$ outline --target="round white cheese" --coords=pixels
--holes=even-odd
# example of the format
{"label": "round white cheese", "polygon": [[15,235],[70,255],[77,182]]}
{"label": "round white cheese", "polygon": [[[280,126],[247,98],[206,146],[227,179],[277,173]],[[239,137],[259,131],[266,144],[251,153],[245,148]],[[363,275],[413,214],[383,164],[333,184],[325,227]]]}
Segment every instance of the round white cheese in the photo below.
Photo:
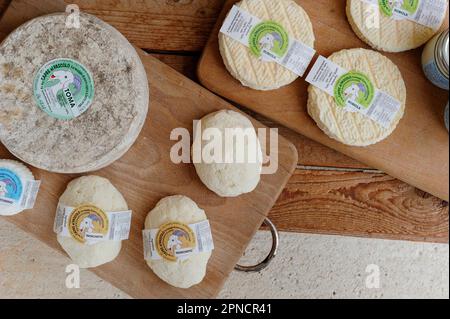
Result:
{"label": "round white cheese", "polygon": [[[275,62],[264,61],[252,53],[250,49],[246,46],[221,33],[219,35],[219,45],[221,54],[226,67],[233,77],[240,81],[245,86],[258,90],[273,90],[289,84],[298,78],[298,75],[287,69],[283,66]],[[313,49],[315,39],[312,24],[307,14],[300,5],[291,0],[243,0],[235,5],[264,21],[273,21],[283,26],[289,35],[302,42]]]}
{"label": "round white cheese", "polygon": [[[74,180],[69,183],[65,191],[60,198],[59,202],[68,207],[78,207],[82,205],[93,205],[101,209],[105,212],[116,212],[129,210],[127,204],[121,193],[112,185],[110,181],[104,178],[96,176],[85,176]],[[119,254],[122,245],[121,241],[103,241],[93,244],[85,244],[78,241],[71,237],[66,237],[61,235],[57,235],[57,240],[73,261],[76,264],[81,268],[91,268],[99,266],[114,260]]]}
{"label": "round white cheese", "polygon": [[[386,15],[377,8],[375,10],[379,10],[379,13],[374,13],[373,7],[369,4],[361,0],[347,0],[347,17],[352,28],[358,37],[375,49],[390,52],[401,52],[417,48],[425,43],[435,35],[439,28],[433,29],[410,20],[402,19],[394,19]],[[441,24],[445,21],[443,19]]]}
{"label": "round white cheese", "polygon": [[[193,254],[184,259],[178,259],[175,261],[170,261],[163,258],[159,260],[146,260],[148,265],[158,277],[172,286],[180,288],[188,288],[201,282],[206,274],[207,264],[211,256],[211,252],[202,252],[197,254]],[[199,208],[197,204],[188,197],[179,195],[167,197],[159,201],[155,208],[149,213],[145,221],[145,229],[158,229],[165,224],[173,222],[180,223],[187,225],[201,222],[207,219],[205,212]]]}
{"label": "round white cheese", "polygon": [[78,173],[97,170],[110,164],[125,154],[136,139],[144,123],[148,110],[149,96],[148,83],[144,67],[137,53],[130,43],[115,29],[92,15],[80,14],[80,28],[70,28],[66,26],[66,15],[62,13],[43,16],[30,21],[21,26],[8,36],[0,45],[0,139],[10,152],[25,162],[39,168],[58,173]]}
{"label": "round white cheese", "polygon": [[[198,175],[201,180],[210,190],[223,197],[236,197],[253,191],[259,183],[262,170],[262,152],[260,142],[253,125],[249,119],[243,115],[237,112],[229,110],[223,110],[205,116],[201,121],[201,132],[194,136],[193,152],[198,152],[201,156],[200,161],[196,161],[194,153],[194,165]],[[220,138],[220,144],[217,150],[221,149],[221,156],[216,159],[215,158],[207,159],[203,156],[208,145],[213,145],[208,136],[212,136],[214,132],[204,134],[211,129],[217,131],[215,138]],[[215,155],[216,149],[211,150],[211,155]],[[201,145],[201,149],[196,149],[195,145]],[[236,134],[236,138],[232,138],[232,134]]]}
{"label": "round white cheese", "polygon": [[17,214],[23,211],[18,201],[20,200],[23,194],[26,181],[35,180],[35,179],[32,173],[26,166],[19,162],[12,160],[0,160],[0,215],[9,216]]}
{"label": "round white cheese", "polygon": [[406,88],[401,74],[397,66],[387,58],[379,53],[374,51],[363,49],[352,49],[348,50],[343,50],[333,54],[328,59],[348,71],[357,71],[366,75],[376,88],[388,94],[393,97],[401,103],[400,109],[396,114],[388,129],[367,116],[357,112],[350,112],[339,106],[336,102],[334,97],[314,86],[310,85],[308,89],[308,112],[322,130],[329,136],[344,144],[355,146],[367,146],[379,142],[387,137],[394,131],[404,114],[406,101]]}

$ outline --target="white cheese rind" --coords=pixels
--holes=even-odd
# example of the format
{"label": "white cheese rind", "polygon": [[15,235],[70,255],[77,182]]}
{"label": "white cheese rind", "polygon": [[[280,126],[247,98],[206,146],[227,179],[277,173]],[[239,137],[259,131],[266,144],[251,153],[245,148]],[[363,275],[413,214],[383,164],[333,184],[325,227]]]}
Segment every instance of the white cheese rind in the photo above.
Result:
{"label": "white cheese rind", "polygon": [[[87,14],[80,14],[80,29],[67,28],[65,24],[66,14],[53,14],[34,19],[21,26],[8,36],[0,46],[0,139],[10,152],[25,162],[39,168],[58,173],[81,173],[100,169],[110,164],[124,155],[134,142],[142,129],[148,111],[149,95],[148,82],[144,67],[135,49],[117,30],[95,17]],[[93,76],[95,91],[93,103],[85,113],[72,120],[58,120],[48,115],[39,108],[33,96],[33,79],[39,69],[49,61],[62,58],[71,59],[82,64]]]}
{"label": "white cheese rind", "polygon": [[[235,141],[232,145],[226,144],[226,130],[237,128],[250,131],[247,140],[246,138],[243,151],[245,155],[244,162],[237,162],[236,157],[234,163],[206,163],[202,157],[200,162],[193,161],[197,173],[202,182],[212,191],[222,197],[236,197],[251,192],[259,185],[262,168],[262,152],[260,142],[253,125],[249,119],[243,115],[237,112],[229,110],[222,110],[208,115],[201,119],[201,134],[196,134],[194,144],[192,145],[202,145],[202,149],[210,142],[203,139],[199,143],[198,139],[202,138],[204,131],[211,128],[219,130],[222,137],[223,145],[222,155],[223,159],[231,151],[236,155],[238,143]],[[255,144],[255,148],[249,149]],[[193,152],[196,151],[193,146]]]}
{"label": "white cheese rind", "polygon": [[394,63],[379,53],[374,51],[363,49],[352,49],[348,50],[343,50],[333,54],[328,59],[345,69],[349,71],[358,71],[367,75],[377,89],[381,90],[395,98],[401,103],[401,107],[394,118],[389,128],[384,127],[368,117],[358,112],[349,112],[345,110],[336,103],[334,97],[326,93],[320,89],[311,85],[308,87],[308,113],[315,121],[320,128],[330,137],[344,144],[354,146],[368,146],[379,142],[385,139],[394,131],[404,114],[406,101],[406,87],[400,71]]}
{"label": "white cheese rind", "polygon": [[346,10],[348,20],[353,30],[358,37],[375,49],[387,52],[401,52],[414,49],[426,43],[438,32],[439,28],[433,29],[406,19],[400,20],[396,20],[389,17],[380,12],[379,15],[379,27],[375,27],[366,21],[372,21],[373,9],[371,9],[371,5],[361,0],[347,0],[347,5]]}
{"label": "white cheese rind", "polygon": [[[69,183],[65,191],[60,198],[59,202],[68,207],[76,207],[89,204],[97,207],[106,212],[111,212],[128,211],[128,206],[122,194],[112,185],[110,181],[104,178],[96,176],[85,176],[74,180]],[[114,260],[121,251],[122,241],[104,241],[91,245],[81,243],[71,237],[66,237],[61,235],[57,235],[58,242],[67,253],[75,264],[82,268],[94,268]]]}
{"label": "white cheese rind", "polygon": [[[165,259],[155,260],[146,260],[148,265],[158,277],[172,286],[186,289],[198,284],[202,281],[206,274],[207,265],[212,252],[201,252],[203,253],[194,254],[182,260],[173,261],[169,261]],[[155,208],[147,215],[145,222],[145,229],[158,229],[163,225],[170,222],[177,222],[187,225],[204,221],[207,217],[204,211],[198,207],[196,203],[186,196],[177,195],[164,198],[159,201]]]}
{"label": "white cheese rind", "polygon": [[[0,160],[0,169],[3,168],[13,171],[21,180],[23,186],[26,181],[35,180],[35,179],[32,173],[26,166],[21,163],[17,161],[12,160],[4,160]],[[0,215],[5,216],[10,216],[15,215],[24,211],[15,207],[9,207],[0,205]]]}
{"label": "white cheese rind", "polygon": [[[298,75],[287,69],[283,66],[274,62],[263,62],[251,52],[249,48],[225,35],[221,33],[219,35],[219,47],[225,66],[232,76],[241,82],[245,86],[258,90],[274,90],[289,84],[297,79]],[[315,39],[312,24],[306,12],[295,2],[291,0],[281,0],[277,1],[269,0],[243,0],[236,5],[262,20],[266,20],[274,21],[282,25],[289,35],[304,43],[306,45],[313,48]]]}

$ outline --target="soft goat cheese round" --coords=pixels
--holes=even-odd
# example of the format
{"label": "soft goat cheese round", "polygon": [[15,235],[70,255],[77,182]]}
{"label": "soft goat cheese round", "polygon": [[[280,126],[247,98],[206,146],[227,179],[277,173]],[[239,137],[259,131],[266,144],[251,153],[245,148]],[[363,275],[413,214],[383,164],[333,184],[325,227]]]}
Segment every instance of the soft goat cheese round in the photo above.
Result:
{"label": "soft goat cheese round", "polygon": [[[82,205],[93,205],[101,209],[105,212],[111,212],[128,211],[128,206],[123,196],[111,183],[108,179],[96,176],[85,176],[74,180],[69,183],[66,189],[58,202],[68,207],[78,207]],[[81,243],[73,238],[57,235],[57,240],[73,261],[81,268],[93,268],[109,262],[115,259],[118,255],[121,249],[122,245],[121,241],[104,241],[90,245]]]}
{"label": "soft goat cheese round", "polygon": [[325,92],[314,86],[310,85],[308,89],[308,112],[322,130],[330,137],[344,144],[355,146],[367,146],[379,142],[387,137],[394,131],[404,114],[406,101],[406,88],[401,74],[397,66],[391,61],[379,53],[374,51],[363,49],[352,49],[340,51],[331,55],[328,59],[345,69],[349,71],[356,71],[364,73],[372,82],[377,89],[381,90],[395,98],[401,103],[401,107],[388,129],[368,117],[358,112],[350,112],[341,107],[336,103],[335,98]]}
{"label": "soft goat cheese round", "polygon": [[[298,78],[297,74],[274,62],[264,61],[253,54],[249,48],[224,34],[219,33],[219,45],[221,54],[226,67],[233,77],[240,81],[243,85],[258,90],[270,90],[277,89],[291,83]],[[313,48],[315,39],[312,24],[307,14],[300,5],[291,0],[243,0],[235,5],[264,21],[274,21],[280,24],[284,27],[288,34],[312,48]]]}
{"label": "soft goat cheese round", "polygon": [[400,20],[389,17],[380,11],[378,15],[379,19],[379,25],[374,26],[371,22],[375,23],[372,10],[371,5],[361,0],[347,0],[347,17],[352,28],[358,37],[375,49],[390,52],[401,52],[417,48],[425,43],[435,35],[439,28],[433,29],[415,22],[404,19]]}
{"label": "soft goat cheese round", "polygon": [[12,201],[15,201],[20,199],[23,193],[25,184],[26,181],[35,180],[35,179],[32,173],[26,166],[19,162],[12,160],[0,160],[0,215],[9,216],[17,214],[23,211],[17,204],[11,204]]}
{"label": "soft goat cheese round", "polygon": [[[194,140],[193,152],[199,152],[203,155],[203,151],[206,145],[210,143],[204,135],[205,131],[209,129],[217,130],[221,137],[222,141],[222,155],[221,162],[208,162],[202,157],[200,162],[194,160],[194,164],[197,173],[202,182],[212,191],[218,195],[224,197],[236,197],[253,191],[259,183],[262,170],[262,152],[260,142],[253,125],[249,119],[243,115],[237,112],[229,110],[222,110],[208,115],[201,119],[201,132],[195,135]],[[237,138],[233,139],[227,138],[227,130],[239,129],[246,134],[243,139]],[[237,150],[239,140],[244,140],[243,146],[242,150]],[[238,151],[243,151],[243,161],[238,161]],[[233,155],[233,161],[225,161],[229,154]],[[201,150],[196,150],[194,145],[202,145]]]}
{"label": "soft goat cheese round", "polygon": [[[167,260],[163,258],[159,260],[146,260],[148,265],[158,277],[172,286],[180,288],[188,288],[201,282],[206,274],[207,264],[211,256],[211,252],[203,252],[190,255],[187,259],[172,261]],[[145,223],[145,229],[158,229],[165,224],[173,222],[181,223],[187,225],[201,222],[207,219],[205,212],[192,200],[185,196],[178,195],[165,198],[159,201],[155,208],[148,214]]]}
{"label": "soft goat cheese round", "polygon": [[[92,15],[80,14],[80,29],[66,27],[66,15],[62,13],[39,17],[22,25],[7,37],[0,45],[0,139],[8,150],[25,162],[39,168],[58,173],[80,173],[96,170],[107,166],[122,156],[135,141],[144,123],[148,109],[149,95],[148,83],[144,67],[137,53],[130,43],[115,29]],[[34,88],[41,79],[38,75],[47,64],[49,73],[43,72],[43,76],[48,75],[55,85],[49,89],[44,87],[47,91],[52,90],[61,96],[62,89],[70,87],[79,89],[80,97],[86,96],[86,108],[80,116],[67,119],[62,119],[49,115],[55,109],[44,112],[37,100]],[[51,72],[51,62],[64,59],[70,62],[82,73],[78,77],[66,72]],[[92,76],[93,83],[88,79]]]}

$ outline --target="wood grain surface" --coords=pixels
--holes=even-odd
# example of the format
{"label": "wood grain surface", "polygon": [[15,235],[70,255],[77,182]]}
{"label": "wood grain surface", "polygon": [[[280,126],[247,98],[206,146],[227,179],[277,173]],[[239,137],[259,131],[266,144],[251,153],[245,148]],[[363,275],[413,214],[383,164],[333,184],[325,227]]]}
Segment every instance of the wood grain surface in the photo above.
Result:
{"label": "wood grain surface", "polygon": [[[269,216],[280,230],[286,231],[331,234],[437,242],[448,242],[448,207],[447,203],[386,175],[381,175],[370,167],[347,156],[299,134],[247,109],[240,108],[266,125],[272,127],[279,127],[279,132],[296,146],[300,155],[296,172]],[[198,30],[187,27],[185,33],[178,38],[177,44],[156,48],[154,41],[148,41],[140,46],[150,51],[152,55],[197,82],[196,67],[199,57],[199,52],[205,44],[213,24],[202,24]],[[164,28],[140,23],[135,32],[133,26],[127,26],[129,38],[135,33],[143,32],[157,34],[154,30],[158,29],[162,37],[172,30],[173,16],[170,9],[161,14],[161,8],[165,6],[164,1],[142,0],[140,1],[127,1],[128,6],[123,10],[123,1],[110,1],[107,11],[102,1],[88,2],[91,12],[98,10],[103,12],[102,19],[111,22],[123,11],[134,13],[137,20],[142,15],[158,13],[160,21],[166,21]],[[368,209],[353,204],[360,198],[359,192],[364,189],[371,189],[372,194],[385,194],[395,184],[397,189],[403,189],[400,201],[396,192],[390,192],[389,204],[380,209],[380,204],[376,202],[367,203]],[[208,6],[221,7],[225,0],[194,1],[192,5],[185,5],[186,1],[172,1],[165,7],[179,12],[183,8],[183,15],[193,17],[199,6]],[[193,32],[203,35],[194,49],[186,49],[192,42],[190,36]],[[356,177],[346,182],[339,178],[342,169],[347,170],[346,175]],[[316,176],[327,175],[327,183],[318,183]],[[395,220],[395,226],[379,222],[384,220]],[[335,191],[346,188],[352,192],[350,197],[348,191],[343,194]],[[0,8],[5,7],[9,0],[0,0]],[[122,33],[126,33],[121,24],[115,25]],[[297,191],[299,184],[298,177],[302,178],[301,191]],[[284,204],[289,198],[289,212]],[[85,1],[78,1],[83,10]],[[418,227],[424,220],[427,227]],[[118,3],[122,7],[117,9],[114,3]],[[373,179],[373,175],[384,178]],[[376,213],[366,214],[367,210]],[[140,8],[140,13],[135,8]]]}
{"label": "wood grain surface", "polygon": [[[170,151],[175,142],[170,140],[170,134],[173,128],[185,128],[192,132],[192,121],[212,112],[222,109],[234,109],[231,105],[204,89],[200,86],[139,49],[140,55],[148,74],[151,96],[150,112],[142,132],[135,144],[124,157],[107,168],[94,173],[106,177],[121,191],[133,212],[130,240],[124,241],[121,253],[116,260],[93,270],[99,276],[135,298],[211,298],[217,295],[227,277],[242,255],[245,249],[287,183],[297,164],[297,153],[294,146],[283,138],[279,138],[279,149],[278,170],[275,174],[262,176],[261,182],[254,192],[236,198],[224,199],[214,194],[203,185],[197,176],[192,164],[174,164],[170,158]],[[206,212],[211,223],[215,247],[212,257],[208,265],[207,274],[202,283],[189,289],[179,289],[169,286],[154,275],[144,261],[141,233],[146,215],[162,197],[175,194],[182,194],[188,196],[198,203]],[[62,253],[52,229],[58,199],[67,185],[76,175],[54,174],[33,168],[35,175],[42,183],[35,209],[6,219]],[[13,20],[10,16],[20,13],[20,18],[26,20],[48,12],[46,6],[33,7],[26,4],[35,4],[40,1],[28,0],[9,7],[4,16],[6,22]],[[0,158],[12,158],[5,148],[0,147]],[[256,127],[263,127],[258,121],[252,120]],[[51,11],[56,7],[58,1],[53,1]]]}
{"label": "wood grain surface", "polygon": [[[244,87],[228,73],[218,50],[218,33],[226,14],[237,0],[228,0],[220,17],[212,33],[199,64],[198,75],[201,83],[214,92],[267,117],[303,135],[389,174],[445,200],[449,200],[449,136],[443,121],[444,109],[448,101],[448,92],[434,86],[424,77],[420,61],[421,49],[398,54],[385,54],[401,69],[407,88],[407,100],[406,113],[394,133],[385,140],[375,145],[363,148],[347,146],[332,139],[322,132],[308,114],[306,107],[308,95],[307,91],[308,83],[303,79],[299,79],[290,85],[278,90],[262,92]],[[316,37],[316,49],[319,55],[327,56],[342,49],[367,47],[352,31],[347,21],[345,12],[346,0],[297,0],[308,13],[312,21]],[[448,27],[447,18],[443,29]]]}

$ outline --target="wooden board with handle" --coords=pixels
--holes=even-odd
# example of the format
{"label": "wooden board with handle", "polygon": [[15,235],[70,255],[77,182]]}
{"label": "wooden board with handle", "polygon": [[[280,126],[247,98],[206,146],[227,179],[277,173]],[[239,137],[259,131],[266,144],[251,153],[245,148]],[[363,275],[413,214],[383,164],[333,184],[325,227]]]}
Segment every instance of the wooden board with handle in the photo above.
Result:
{"label": "wooden board with handle", "polygon": [[[263,92],[245,88],[229,74],[224,65],[218,47],[218,33],[227,13],[236,1],[228,0],[206,46],[198,67],[198,75],[201,83],[214,92],[288,127],[297,132],[369,165],[445,200],[449,200],[449,137],[443,121],[445,105],[448,101],[448,92],[435,87],[423,75],[420,59],[421,49],[397,54],[384,54],[400,67],[408,90],[406,113],[395,132],[383,142],[364,148],[346,146],[327,137],[317,126],[307,113],[306,107],[308,83],[302,77],[292,84],[279,90]],[[344,49],[360,47],[369,48],[353,32],[347,21],[345,12],[346,0],[296,0],[308,13],[312,21],[316,38],[316,49],[320,55],[327,57],[334,52]],[[449,27],[447,18],[444,27]]]}
{"label": "wooden board with handle", "polygon": [[[170,148],[177,142],[169,140],[172,128],[183,127],[192,131],[192,121],[219,109],[233,109],[232,106],[144,52],[139,50],[149,78],[151,96],[150,112],[143,130],[136,143],[124,157],[107,168],[95,173],[108,178],[122,193],[133,210],[133,218],[130,239],[124,242],[121,253],[115,261],[93,270],[98,275],[133,297],[142,298],[206,298],[215,297],[242,254],[251,239],[274,204],[295,168],[298,159],[295,147],[280,136],[279,143],[279,167],[276,174],[263,176],[260,184],[254,192],[234,199],[220,198],[208,190],[199,180],[192,165],[188,164],[175,165],[170,159]],[[215,249],[209,263],[206,277],[202,283],[187,290],[177,289],[166,284],[156,277],[147,266],[143,258],[141,232],[146,215],[162,197],[174,194],[182,194],[192,198],[205,210],[212,225]],[[35,209],[6,219],[62,253],[52,229],[57,202],[68,182],[78,176],[54,174],[36,169],[32,169],[36,177],[43,181]],[[65,6],[62,2],[51,1],[51,6],[46,6],[47,1],[29,0],[25,1],[13,1],[0,22],[0,31],[11,30],[29,19],[48,13],[64,10]],[[2,145],[0,151],[0,158],[13,158]],[[256,127],[263,127],[258,121],[252,120]]]}

